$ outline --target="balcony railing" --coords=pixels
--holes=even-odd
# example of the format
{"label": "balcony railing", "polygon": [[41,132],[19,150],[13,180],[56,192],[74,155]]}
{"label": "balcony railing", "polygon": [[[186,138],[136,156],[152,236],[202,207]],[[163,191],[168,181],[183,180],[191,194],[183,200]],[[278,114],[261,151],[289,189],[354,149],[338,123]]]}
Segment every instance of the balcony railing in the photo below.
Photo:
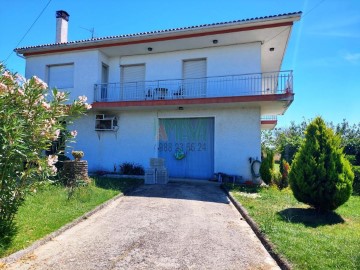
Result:
{"label": "balcony railing", "polygon": [[275,115],[263,115],[265,116],[261,116],[261,121],[277,121],[277,116]]}
{"label": "balcony railing", "polygon": [[281,71],[276,72],[249,74],[221,76],[201,78],[183,79],[165,80],[143,81],[119,83],[95,84],[94,89],[95,94],[94,98],[94,102],[134,101],[179,99],[200,98],[260,95],[292,93],[293,89],[293,78],[292,71]]}

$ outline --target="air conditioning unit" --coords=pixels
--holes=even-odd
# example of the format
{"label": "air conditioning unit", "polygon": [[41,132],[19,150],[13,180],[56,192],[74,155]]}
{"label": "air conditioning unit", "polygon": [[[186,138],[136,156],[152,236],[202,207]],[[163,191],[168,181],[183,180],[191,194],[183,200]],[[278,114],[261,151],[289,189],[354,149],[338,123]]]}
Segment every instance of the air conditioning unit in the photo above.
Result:
{"label": "air conditioning unit", "polygon": [[116,131],[118,128],[117,117],[112,115],[110,115],[98,114],[97,116],[96,114],[95,125],[95,130],[98,131]]}

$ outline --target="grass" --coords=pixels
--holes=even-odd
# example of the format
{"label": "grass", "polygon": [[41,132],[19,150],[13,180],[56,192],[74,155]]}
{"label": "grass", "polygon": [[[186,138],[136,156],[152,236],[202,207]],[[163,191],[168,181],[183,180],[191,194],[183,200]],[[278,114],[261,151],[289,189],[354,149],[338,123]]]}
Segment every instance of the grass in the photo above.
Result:
{"label": "grass", "polygon": [[99,205],[117,195],[124,192],[130,188],[138,186],[143,183],[143,180],[131,179],[101,178],[93,179],[93,183],[86,187],[77,188],[72,197],[68,200],[68,192],[64,187],[60,186],[50,185],[43,188],[32,196],[28,196],[24,204],[20,207],[15,219],[17,227],[17,233],[10,245],[6,246],[0,246],[0,257],[8,256],[12,253],[27,247],[37,240],[42,238],[50,233],[55,231],[64,225],[79,217]]}
{"label": "grass", "polygon": [[249,192],[249,191],[239,187],[235,187],[230,191],[234,196],[247,210],[249,214],[256,222],[259,226],[262,232],[267,235],[271,242],[275,245],[276,251],[282,255],[293,265],[294,269],[359,269],[360,263],[360,196],[352,196],[349,201],[332,213],[320,214],[306,205],[296,201],[289,189],[280,191],[274,187],[266,189],[252,190],[250,192],[258,192],[259,196],[255,197],[244,196],[244,192]]}

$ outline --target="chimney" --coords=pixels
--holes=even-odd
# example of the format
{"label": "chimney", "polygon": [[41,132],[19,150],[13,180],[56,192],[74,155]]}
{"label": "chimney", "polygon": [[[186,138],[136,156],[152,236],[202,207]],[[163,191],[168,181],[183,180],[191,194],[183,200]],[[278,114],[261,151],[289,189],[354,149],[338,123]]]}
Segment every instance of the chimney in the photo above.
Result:
{"label": "chimney", "polygon": [[68,26],[69,16],[70,16],[66,11],[60,10],[58,11],[56,11],[56,43],[66,43],[68,40]]}

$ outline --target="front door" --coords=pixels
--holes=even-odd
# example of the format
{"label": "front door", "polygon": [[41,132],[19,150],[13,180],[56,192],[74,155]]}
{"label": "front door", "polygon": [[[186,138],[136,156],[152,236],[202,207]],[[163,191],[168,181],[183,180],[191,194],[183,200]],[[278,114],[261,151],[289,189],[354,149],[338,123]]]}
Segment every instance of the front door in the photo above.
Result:
{"label": "front door", "polygon": [[213,176],[214,158],[214,118],[183,118],[179,119],[159,119],[159,157],[165,159],[167,169],[170,177],[179,178],[209,179]]}

